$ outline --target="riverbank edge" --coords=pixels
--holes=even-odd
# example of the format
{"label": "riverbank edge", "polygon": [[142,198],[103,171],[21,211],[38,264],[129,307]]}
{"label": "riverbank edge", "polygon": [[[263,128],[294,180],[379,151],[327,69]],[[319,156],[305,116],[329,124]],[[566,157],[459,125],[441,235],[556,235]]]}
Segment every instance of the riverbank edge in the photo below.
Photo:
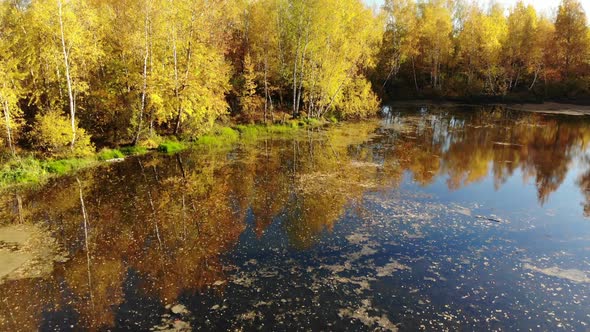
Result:
{"label": "riverbank edge", "polygon": [[525,112],[558,115],[585,116],[590,115],[590,105],[565,103],[565,102],[524,103],[501,103],[497,102],[483,103],[463,101],[427,99],[418,99],[414,100],[404,100],[394,101],[384,104],[384,106],[409,106],[416,107],[432,105],[446,107],[477,107],[475,106],[504,107],[510,110]]}
{"label": "riverbank edge", "polygon": [[285,137],[303,129],[324,126],[335,122],[326,120],[306,119],[297,121],[291,121],[284,124],[230,124],[218,126],[208,134],[202,135],[194,140],[179,140],[174,136],[161,137],[161,141],[155,146],[125,146],[117,148],[104,148],[87,157],[50,159],[39,158],[31,154],[15,157],[0,165],[0,193],[12,189],[18,189],[42,185],[53,178],[74,174],[82,170],[122,161],[129,157],[153,153],[175,154],[188,149],[198,147],[221,148],[228,147],[239,142],[252,143],[261,138],[266,138],[272,135]]}
{"label": "riverbank edge", "polygon": [[[155,146],[150,147],[142,146],[127,146],[111,149],[107,148],[96,152],[90,156],[79,158],[48,159],[38,158],[33,155],[18,156],[0,165],[0,192],[16,188],[46,184],[49,179],[75,173],[84,169],[121,161],[128,157],[157,152],[171,154],[177,153],[192,147],[207,146],[214,148],[229,146],[241,140],[245,142],[254,141],[259,137],[270,134],[281,135],[301,129],[326,125],[335,122],[324,119],[320,120],[313,118],[309,119],[292,120],[283,124],[250,124],[246,125],[233,123],[216,127],[211,133],[203,135],[192,141],[178,140],[174,135],[161,137],[161,141]],[[579,105],[556,102],[550,102],[534,104],[530,103],[484,103],[430,99],[415,99],[394,101],[386,103],[382,106],[408,106],[415,107],[435,105],[445,107],[457,107],[492,106],[504,107],[511,110],[535,113],[575,116],[590,116],[590,105]]]}

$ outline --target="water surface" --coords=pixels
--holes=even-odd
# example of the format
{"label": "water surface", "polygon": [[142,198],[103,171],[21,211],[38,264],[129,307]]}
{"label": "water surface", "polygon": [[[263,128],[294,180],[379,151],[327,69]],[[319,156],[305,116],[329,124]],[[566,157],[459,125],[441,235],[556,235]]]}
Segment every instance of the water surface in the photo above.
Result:
{"label": "water surface", "polygon": [[[152,154],[81,172],[75,176],[57,179],[38,190],[4,193],[0,213],[3,224],[23,222],[42,228],[61,249],[51,272],[38,272],[36,278],[5,278],[0,285],[0,331],[93,329],[98,330],[376,330],[589,330],[590,318],[590,124],[589,118],[521,113],[493,107],[425,107],[409,109],[387,108],[382,119],[309,130],[287,137],[269,137],[225,148],[199,148],[176,155]],[[0,239],[0,251],[27,250]],[[87,217],[85,225],[81,195]]]}

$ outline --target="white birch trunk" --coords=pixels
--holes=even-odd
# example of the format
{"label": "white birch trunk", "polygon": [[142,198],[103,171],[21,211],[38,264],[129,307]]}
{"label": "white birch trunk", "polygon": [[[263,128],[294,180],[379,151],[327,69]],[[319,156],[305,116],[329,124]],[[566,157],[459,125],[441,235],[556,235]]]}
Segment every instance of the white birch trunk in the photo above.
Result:
{"label": "white birch trunk", "polygon": [[74,97],[72,85],[72,79],[70,73],[70,69],[69,54],[66,47],[62,10],[62,1],[58,0],[58,9],[60,28],[62,48],[64,60],[69,101],[70,115],[72,135],[71,146],[72,151],[75,144],[76,138],[75,109]]}

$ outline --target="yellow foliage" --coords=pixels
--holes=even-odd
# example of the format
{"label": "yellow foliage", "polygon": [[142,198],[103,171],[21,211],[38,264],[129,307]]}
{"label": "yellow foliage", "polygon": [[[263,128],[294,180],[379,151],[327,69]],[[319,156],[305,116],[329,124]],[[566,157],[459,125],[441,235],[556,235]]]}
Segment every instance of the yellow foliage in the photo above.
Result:
{"label": "yellow foliage", "polygon": [[56,111],[51,111],[43,115],[37,115],[34,128],[32,134],[36,147],[52,156],[58,157],[73,156],[79,157],[91,155],[95,151],[95,147],[91,142],[89,136],[84,129],[78,127],[76,122],[76,139],[74,147],[71,146],[72,132],[70,120]]}
{"label": "yellow foliage", "polygon": [[362,77],[355,77],[344,89],[344,97],[339,108],[341,117],[344,118],[364,118],[374,114],[379,109],[380,103],[379,99],[372,90],[371,83]]}
{"label": "yellow foliage", "polygon": [[254,70],[254,66],[252,62],[249,54],[246,54],[244,61],[244,70],[243,77],[244,81],[240,98],[240,104],[241,110],[244,116],[249,120],[253,120],[255,112],[259,111],[261,109],[264,102],[262,98],[256,94],[257,85],[255,81],[256,77],[256,74]]}

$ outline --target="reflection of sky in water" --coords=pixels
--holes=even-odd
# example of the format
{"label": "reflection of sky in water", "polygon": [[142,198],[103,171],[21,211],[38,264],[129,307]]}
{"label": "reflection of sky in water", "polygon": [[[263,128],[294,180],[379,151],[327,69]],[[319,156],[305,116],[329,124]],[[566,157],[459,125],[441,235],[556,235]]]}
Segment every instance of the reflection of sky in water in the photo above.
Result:
{"label": "reflection of sky in water", "polygon": [[[590,323],[590,220],[583,216],[587,184],[580,180],[589,168],[580,150],[589,136],[587,121],[492,110],[419,109],[401,112],[391,108],[392,116],[382,121],[339,125],[318,133],[307,133],[285,140],[268,139],[219,151],[199,150],[184,152],[181,157],[152,155],[80,174],[90,218],[90,259],[84,254],[77,186],[73,178],[58,179],[37,192],[23,193],[27,217],[42,220],[73,257],[44,279],[14,280],[0,285],[0,330],[13,330],[15,326],[64,330],[72,326],[153,330],[319,330],[493,330],[587,330]],[[10,198],[1,213],[10,212]]]}

